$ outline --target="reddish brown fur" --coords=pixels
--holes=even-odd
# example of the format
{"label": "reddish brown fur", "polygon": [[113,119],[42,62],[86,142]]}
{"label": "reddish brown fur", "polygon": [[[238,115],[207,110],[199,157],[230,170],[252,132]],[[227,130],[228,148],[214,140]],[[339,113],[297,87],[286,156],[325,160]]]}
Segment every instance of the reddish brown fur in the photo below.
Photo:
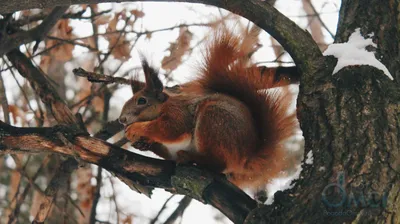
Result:
{"label": "reddish brown fur", "polygon": [[[270,71],[262,73],[255,65],[251,65],[249,59],[241,49],[247,49],[241,44],[242,39],[226,32],[217,36],[214,41],[208,48],[205,55],[205,61],[200,72],[200,77],[193,81],[182,86],[180,94],[171,94],[166,102],[162,103],[159,115],[153,120],[130,124],[126,129],[126,135],[133,143],[141,137],[145,137],[152,141],[162,143],[178,143],[189,137],[193,138],[195,150],[178,152],[178,162],[193,161],[214,171],[227,173],[233,183],[241,187],[258,187],[277,175],[286,167],[285,156],[282,143],[287,138],[292,135],[296,125],[295,114],[288,115],[288,108],[291,101],[291,96],[286,86],[280,93],[276,92],[259,93],[260,90],[286,85],[286,81],[274,82],[274,76]],[[147,113],[145,108],[142,113]]]}
{"label": "reddish brown fur", "polygon": [[[261,75],[260,71],[255,65],[247,66],[249,62],[240,49],[241,43],[241,38],[233,36],[227,33],[223,33],[217,37],[207,50],[205,62],[200,73],[201,75],[198,81],[206,91],[226,94],[244,103],[250,110],[250,115],[243,113],[242,121],[248,122],[254,129],[242,127],[244,131],[235,134],[231,133],[225,137],[231,142],[235,142],[236,146],[229,145],[229,150],[223,149],[218,154],[227,161],[226,172],[231,174],[231,181],[240,186],[250,186],[254,187],[262,184],[271,178],[276,176],[285,166],[285,157],[282,142],[287,138],[292,135],[296,124],[295,114],[287,115],[291,98],[287,88],[284,88],[280,94],[270,92],[264,95],[260,94],[258,90],[263,89],[267,89],[278,86],[283,86],[282,82],[274,83],[274,75]],[[205,138],[201,141],[208,142],[215,142],[212,134],[209,138]],[[235,161],[230,165],[229,160]],[[249,141],[242,141],[246,139]]]}

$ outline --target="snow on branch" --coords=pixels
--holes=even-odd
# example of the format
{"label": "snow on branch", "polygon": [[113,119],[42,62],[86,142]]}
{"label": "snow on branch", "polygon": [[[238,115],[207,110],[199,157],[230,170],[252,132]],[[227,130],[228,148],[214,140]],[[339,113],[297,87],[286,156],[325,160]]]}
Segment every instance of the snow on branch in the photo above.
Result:
{"label": "snow on branch", "polygon": [[357,28],[350,36],[348,42],[344,43],[331,44],[325,51],[323,54],[325,56],[332,55],[338,59],[337,65],[334,69],[333,74],[335,74],[340,70],[345,67],[355,65],[368,65],[376,68],[383,71],[386,76],[393,81],[393,78],[389,71],[384,64],[383,64],[375,57],[374,52],[367,51],[365,48],[369,46],[377,47],[377,45],[372,41],[371,36],[366,39],[362,36],[360,32],[360,28]]}

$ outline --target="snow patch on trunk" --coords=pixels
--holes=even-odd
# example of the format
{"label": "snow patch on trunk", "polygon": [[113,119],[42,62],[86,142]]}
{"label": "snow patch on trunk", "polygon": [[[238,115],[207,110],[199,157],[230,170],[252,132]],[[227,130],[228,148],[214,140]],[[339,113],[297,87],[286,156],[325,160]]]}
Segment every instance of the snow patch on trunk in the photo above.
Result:
{"label": "snow patch on trunk", "polygon": [[356,28],[354,33],[350,35],[348,42],[344,43],[331,44],[323,53],[324,56],[332,55],[338,59],[337,64],[333,72],[333,74],[337,73],[338,71],[347,66],[356,65],[368,65],[376,68],[383,71],[385,75],[389,77],[389,79],[393,80],[393,78],[389,71],[384,64],[383,64],[375,57],[374,52],[368,52],[365,48],[370,45],[376,48],[378,46],[372,41],[371,37],[374,34],[368,35],[369,38],[365,39],[360,32],[360,28]]}

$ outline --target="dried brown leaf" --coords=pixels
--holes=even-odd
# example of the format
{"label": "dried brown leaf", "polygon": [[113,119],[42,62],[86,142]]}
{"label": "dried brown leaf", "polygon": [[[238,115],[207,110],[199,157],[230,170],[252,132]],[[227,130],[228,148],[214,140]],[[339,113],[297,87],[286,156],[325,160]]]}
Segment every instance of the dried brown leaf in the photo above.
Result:
{"label": "dried brown leaf", "polygon": [[110,21],[111,17],[111,15],[107,15],[103,14],[104,15],[101,15],[97,17],[96,18],[94,22],[97,25],[102,25],[106,24]]}
{"label": "dried brown leaf", "polygon": [[42,55],[41,58],[40,64],[40,68],[45,72],[43,73],[48,73],[48,69],[50,65],[51,61],[51,57],[47,55]]}
{"label": "dried brown leaf", "polygon": [[112,34],[105,35],[107,36],[104,37],[108,40],[109,44],[109,50],[113,52],[110,53],[114,56],[114,58],[124,61],[128,60],[130,57],[130,45],[129,41],[126,40],[125,35],[117,32],[116,33],[117,29],[116,27],[119,20],[119,17],[124,18],[125,13],[124,12],[116,13],[114,17],[110,22],[107,28],[107,32]]}
{"label": "dried brown leaf", "polygon": [[96,48],[95,39],[93,36],[88,37],[80,40],[82,41],[82,42],[92,48]]}
{"label": "dried brown leaf", "polygon": [[132,215],[127,216],[125,219],[122,220],[122,224],[132,224],[133,223],[133,219]]}
{"label": "dried brown leaf", "polygon": [[142,18],[146,15],[145,14],[144,12],[140,10],[134,9],[135,10],[131,10],[130,13],[136,17],[134,18]]}
{"label": "dried brown leaf", "polygon": [[117,30],[116,27],[117,24],[119,19],[119,17],[118,19],[119,15],[120,14],[116,13],[113,18],[113,19],[109,21],[107,29],[107,32],[113,32]]}
{"label": "dried brown leaf", "polygon": [[122,61],[125,61],[129,59],[130,57],[130,45],[129,41],[125,40],[125,37],[121,37],[118,42],[114,48],[112,52],[113,57]]}
{"label": "dried brown leaf", "polygon": [[[49,51],[49,55],[56,60],[64,62],[69,61],[72,57],[72,52],[75,46],[71,44],[60,41],[58,40],[50,39],[46,41],[46,48],[48,48],[55,47]],[[75,38],[75,35],[73,35],[71,26],[69,26],[69,20],[59,20],[49,35],[55,37],[62,39],[70,40]],[[55,45],[59,45],[59,46],[54,47]]]}
{"label": "dried brown leaf", "polygon": [[42,202],[44,198],[42,193],[37,191],[34,191],[33,194],[32,204],[30,210],[30,215],[33,217],[35,217],[38,211],[39,211],[40,205]]}
{"label": "dried brown leaf", "polygon": [[164,70],[171,71],[175,70],[182,62],[182,58],[190,49],[190,43],[192,39],[193,35],[188,29],[187,27],[181,27],[179,33],[179,35],[176,41],[171,43],[168,49],[166,49],[170,51],[170,55],[163,58],[162,63],[162,67]]}
{"label": "dried brown leaf", "polygon": [[14,124],[17,122],[17,117],[19,117],[23,120],[25,120],[24,115],[23,117],[23,112],[19,109],[20,108],[14,105],[10,105],[9,104],[8,109],[12,116]]}
{"label": "dried brown leaf", "polygon": [[150,33],[146,33],[146,39],[150,40],[152,37],[152,32],[148,32]]}

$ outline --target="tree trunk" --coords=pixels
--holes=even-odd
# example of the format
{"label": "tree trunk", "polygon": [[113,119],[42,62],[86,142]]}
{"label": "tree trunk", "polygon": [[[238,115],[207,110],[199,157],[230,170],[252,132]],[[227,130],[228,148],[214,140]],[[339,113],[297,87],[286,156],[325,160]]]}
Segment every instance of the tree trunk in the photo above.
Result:
{"label": "tree trunk", "polygon": [[369,66],[357,66],[347,67],[332,76],[332,72],[337,61],[333,58],[326,58],[325,65],[318,73],[302,76],[298,101],[298,115],[305,140],[305,155],[313,156],[313,164],[303,164],[303,171],[295,187],[288,192],[275,194],[275,204],[261,208],[248,217],[247,223],[400,223],[400,141],[399,72],[399,44],[398,1],[385,1],[377,0],[371,1],[361,0],[345,1],[342,5],[336,42],[347,42],[349,36],[360,26],[363,36],[374,32],[373,40],[378,46],[376,57],[381,59],[394,77],[394,81],[389,80],[380,70]]}

